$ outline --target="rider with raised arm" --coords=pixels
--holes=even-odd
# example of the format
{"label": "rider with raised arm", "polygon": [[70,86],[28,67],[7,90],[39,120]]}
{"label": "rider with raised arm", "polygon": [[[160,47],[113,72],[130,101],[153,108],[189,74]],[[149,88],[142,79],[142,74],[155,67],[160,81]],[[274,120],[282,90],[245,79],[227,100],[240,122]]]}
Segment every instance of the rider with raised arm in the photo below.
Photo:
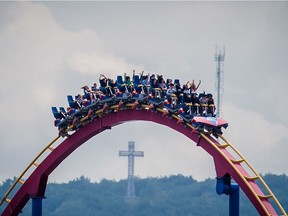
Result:
{"label": "rider with raised arm", "polygon": [[190,85],[189,89],[190,87],[191,93],[197,93],[197,91],[201,83],[201,80],[199,80],[199,82],[197,86],[196,85],[194,80],[192,80],[192,83],[190,83],[189,82],[188,80],[188,85],[189,83],[190,84]]}

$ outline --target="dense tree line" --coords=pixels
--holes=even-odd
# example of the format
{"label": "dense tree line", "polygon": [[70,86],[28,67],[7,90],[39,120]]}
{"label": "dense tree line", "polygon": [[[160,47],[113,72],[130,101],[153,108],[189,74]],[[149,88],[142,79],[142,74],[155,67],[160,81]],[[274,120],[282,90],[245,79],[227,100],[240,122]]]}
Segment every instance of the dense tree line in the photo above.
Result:
{"label": "dense tree line", "polygon": [[[199,182],[190,177],[186,177],[181,175],[173,175],[173,176],[157,178],[135,179],[135,186],[137,198],[129,201],[125,197],[127,186],[127,180],[116,181],[103,179],[100,183],[94,183],[83,176],[67,183],[48,183],[45,196],[48,197],[43,200],[43,216],[76,216],[80,215],[91,216],[115,216],[119,215],[132,216],[187,216],[228,215],[229,205],[229,197],[225,195],[217,195],[216,190],[216,179],[209,179]],[[286,211],[288,211],[288,176],[284,175],[265,174],[263,177]],[[244,216],[259,215],[254,207],[249,201],[243,192],[240,189],[240,215]],[[0,195],[3,196],[14,180],[8,179],[0,185]],[[23,210],[22,216],[27,216],[31,215],[31,201],[29,201]],[[0,208],[1,213],[5,203]]]}

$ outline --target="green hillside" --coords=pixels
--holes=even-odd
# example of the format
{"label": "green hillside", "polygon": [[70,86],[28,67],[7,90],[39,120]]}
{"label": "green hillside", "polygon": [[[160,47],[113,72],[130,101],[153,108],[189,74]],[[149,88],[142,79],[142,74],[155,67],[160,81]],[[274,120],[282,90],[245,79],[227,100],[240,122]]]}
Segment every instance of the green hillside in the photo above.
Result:
{"label": "green hillside", "polygon": [[[43,216],[71,216],[75,215],[96,216],[113,216],[117,215],[138,216],[187,216],[228,215],[229,196],[223,195],[217,195],[215,187],[216,183],[216,179],[209,179],[199,182],[190,177],[186,177],[181,175],[158,178],[135,179],[135,186],[137,199],[132,202],[125,201],[125,196],[127,188],[127,181],[123,180],[119,181],[103,180],[99,183],[92,183],[89,179],[82,176],[68,183],[48,183],[46,191],[46,199],[43,200]],[[263,178],[269,186],[287,212],[288,210],[288,176],[284,175],[280,175],[266,174]],[[240,215],[244,216],[259,215],[254,207],[241,190],[240,197]],[[12,181],[8,179],[0,185],[1,198],[8,188]],[[31,200],[25,207],[21,215],[26,216],[31,216]],[[4,206],[0,206],[1,213]]]}

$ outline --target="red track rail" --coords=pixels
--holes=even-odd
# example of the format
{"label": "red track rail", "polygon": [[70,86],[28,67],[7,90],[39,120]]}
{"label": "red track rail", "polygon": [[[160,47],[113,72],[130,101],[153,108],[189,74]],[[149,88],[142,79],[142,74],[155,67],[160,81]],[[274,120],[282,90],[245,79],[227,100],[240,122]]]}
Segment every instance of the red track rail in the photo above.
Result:
{"label": "red track rail", "polygon": [[[221,177],[228,172],[238,184],[255,207],[260,215],[277,215],[275,210],[268,200],[270,197],[264,195],[264,194],[255,182],[240,164],[243,160],[240,162],[235,160],[231,154],[225,148],[214,139],[208,135],[202,134],[199,139],[199,134],[195,131],[191,125],[178,123],[177,119],[164,116],[161,112],[152,112],[144,109],[138,110],[125,109],[117,112],[112,112],[94,120],[78,130],[68,137],[53,150],[37,167],[23,184],[22,186],[11,200],[3,211],[2,216],[18,215],[31,197],[44,197],[48,178],[51,173],[56,169],[59,164],[75,150],[89,139],[105,130],[126,122],[141,120],[154,122],[171,128],[181,133],[196,143],[200,146],[213,157],[215,164],[217,176]],[[285,211],[283,215],[287,215]]]}

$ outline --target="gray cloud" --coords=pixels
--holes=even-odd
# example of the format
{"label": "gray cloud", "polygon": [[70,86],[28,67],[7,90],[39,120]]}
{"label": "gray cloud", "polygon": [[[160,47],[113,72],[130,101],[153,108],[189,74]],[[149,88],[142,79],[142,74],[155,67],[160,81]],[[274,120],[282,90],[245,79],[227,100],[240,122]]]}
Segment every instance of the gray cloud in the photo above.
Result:
{"label": "gray cloud", "polygon": [[[226,56],[224,70],[224,102],[222,106],[223,116],[230,124],[225,134],[259,172],[287,173],[287,160],[283,152],[287,152],[287,102],[285,98],[287,91],[287,67],[286,59],[288,47],[287,38],[287,2],[89,2],[45,2],[41,3],[17,2],[0,2],[0,30],[1,112],[0,168],[1,180],[18,175],[39,151],[56,136],[57,132],[53,125],[53,118],[50,106],[66,106],[66,95],[79,93],[81,86],[97,81],[101,72],[113,78],[120,74],[131,73],[133,69],[162,74],[167,78],[179,78],[183,83],[191,79],[202,80],[201,89],[215,94],[215,73],[214,50],[215,44],[226,45]],[[180,173],[202,179],[215,176],[213,161],[211,157],[180,134],[164,127],[150,123],[136,122],[119,126],[92,139],[76,151],[60,165],[50,177],[50,181],[67,181],[80,175],[85,175],[96,181],[102,178],[125,178],[127,162],[125,158],[118,158],[118,151],[127,148],[128,140],[135,140],[136,149],[145,151],[145,157],[136,160],[136,174],[143,177],[167,175],[175,173]],[[140,128],[131,134],[131,127]],[[279,162],[270,158],[282,158]]]}

